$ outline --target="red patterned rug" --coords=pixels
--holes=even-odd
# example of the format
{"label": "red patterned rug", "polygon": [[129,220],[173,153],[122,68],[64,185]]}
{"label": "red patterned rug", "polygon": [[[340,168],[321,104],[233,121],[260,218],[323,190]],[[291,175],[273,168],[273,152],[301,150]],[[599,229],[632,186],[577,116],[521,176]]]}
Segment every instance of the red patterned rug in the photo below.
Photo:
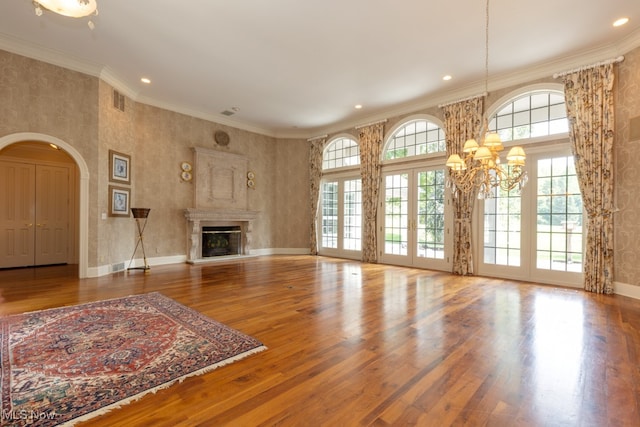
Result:
{"label": "red patterned rug", "polygon": [[69,425],[89,419],[191,376],[198,375],[265,349],[259,341],[213,320],[158,293],[151,293],[123,298],[11,316],[0,319],[0,375],[2,399],[0,426],[42,426]]}

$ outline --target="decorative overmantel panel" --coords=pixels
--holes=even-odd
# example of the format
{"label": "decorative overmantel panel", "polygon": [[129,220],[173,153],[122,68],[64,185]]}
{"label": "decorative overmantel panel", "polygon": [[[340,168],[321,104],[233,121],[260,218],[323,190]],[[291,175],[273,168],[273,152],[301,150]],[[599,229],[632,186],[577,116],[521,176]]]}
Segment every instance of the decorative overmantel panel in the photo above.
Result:
{"label": "decorative overmantel panel", "polygon": [[248,168],[248,159],[241,155],[203,148],[194,147],[195,167],[195,207],[199,209],[247,210],[247,192],[246,179]]}
{"label": "decorative overmantel panel", "polygon": [[251,248],[251,241],[253,222],[258,216],[259,212],[254,211],[220,210],[186,209],[184,212],[187,222],[188,249],[187,253],[188,257],[187,262],[191,263],[195,263],[204,261],[202,254],[202,227],[219,226],[240,226],[242,233],[242,255],[249,255]]}

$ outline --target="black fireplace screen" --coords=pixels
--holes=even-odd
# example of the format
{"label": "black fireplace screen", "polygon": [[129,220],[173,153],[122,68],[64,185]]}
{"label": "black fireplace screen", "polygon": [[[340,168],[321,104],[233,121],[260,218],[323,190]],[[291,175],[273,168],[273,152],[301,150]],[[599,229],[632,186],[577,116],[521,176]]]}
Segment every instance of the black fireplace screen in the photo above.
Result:
{"label": "black fireplace screen", "polygon": [[240,226],[232,226],[230,227],[203,227],[202,236],[202,257],[224,256],[241,254],[241,248],[242,232]]}

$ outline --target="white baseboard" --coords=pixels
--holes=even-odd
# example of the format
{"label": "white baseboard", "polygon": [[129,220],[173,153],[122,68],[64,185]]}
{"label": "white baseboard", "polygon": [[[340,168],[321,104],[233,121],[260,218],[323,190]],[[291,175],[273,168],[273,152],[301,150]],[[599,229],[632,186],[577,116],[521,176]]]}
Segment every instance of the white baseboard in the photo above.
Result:
{"label": "white baseboard", "polygon": [[261,249],[251,250],[251,255],[309,255],[311,251],[307,248],[268,248],[266,249]]}
{"label": "white baseboard", "polygon": [[[112,264],[88,268],[87,277],[99,277],[118,272],[125,271],[129,268],[144,267],[144,259],[134,259],[130,264],[130,260]],[[147,260],[148,266],[153,266],[173,264],[186,262],[186,255],[180,255],[178,256],[173,256],[149,258]]]}
{"label": "white baseboard", "polygon": [[619,282],[614,282],[614,293],[618,295],[624,296],[636,299],[640,299],[640,286],[637,286]]}
{"label": "white baseboard", "polygon": [[[88,278],[99,277],[125,270],[130,267],[129,260],[123,262],[95,267],[88,268],[87,275]],[[251,250],[250,256],[273,255],[307,255],[310,253],[309,249],[299,248],[270,248],[266,249]],[[155,266],[182,263],[187,261],[187,255],[180,255],[178,256],[173,256],[149,258],[147,260],[149,266]],[[134,259],[131,263],[131,268],[144,267],[144,259]]]}
{"label": "white baseboard", "polygon": [[102,265],[104,266],[93,267],[89,267],[87,270],[87,278],[92,278],[104,276],[109,274],[113,271],[111,271],[112,267],[109,265]]}
{"label": "white baseboard", "polygon": [[[267,248],[265,249],[259,249],[251,250],[250,255],[255,256],[282,255],[309,255],[310,251],[306,248]],[[129,267],[129,261],[111,265],[106,265],[88,268],[87,277],[98,277],[107,275],[118,271],[122,271]],[[633,285],[619,282],[614,282],[614,293],[619,295],[636,299],[640,299],[640,286]],[[166,265],[170,264],[183,263],[187,261],[187,255],[159,257],[147,259],[150,266]],[[132,267],[140,267],[145,265],[142,259],[135,259],[132,264]],[[114,266],[122,267],[122,270],[114,270]]]}

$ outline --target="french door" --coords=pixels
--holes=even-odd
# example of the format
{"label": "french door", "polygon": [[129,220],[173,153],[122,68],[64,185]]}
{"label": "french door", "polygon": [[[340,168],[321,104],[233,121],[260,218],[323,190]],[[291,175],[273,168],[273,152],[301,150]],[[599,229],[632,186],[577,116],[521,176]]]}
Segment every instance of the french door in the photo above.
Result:
{"label": "french door", "polygon": [[500,190],[496,191],[493,198],[484,200],[480,205],[479,248],[478,274],[485,275],[530,280],[563,285],[580,286],[582,282],[583,254],[583,207],[573,157],[565,152],[533,154],[527,158],[529,181],[520,195]]}
{"label": "french door", "polygon": [[320,201],[321,211],[320,218],[319,253],[324,255],[358,259],[361,257],[362,241],[362,183],[359,177],[340,177],[336,178],[323,180],[321,184],[321,197]]}
{"label": "french door", "polygon": [[441,270],[450,270],[450,246],[451,234],[449,206],[447,202],[445,186],[445,168],[428,166],[394,171],[384,171],[382,179],[381,194],[382,200],[379,215],[380,230],[378,247],[381,262],[391,264],[413,266]]}

